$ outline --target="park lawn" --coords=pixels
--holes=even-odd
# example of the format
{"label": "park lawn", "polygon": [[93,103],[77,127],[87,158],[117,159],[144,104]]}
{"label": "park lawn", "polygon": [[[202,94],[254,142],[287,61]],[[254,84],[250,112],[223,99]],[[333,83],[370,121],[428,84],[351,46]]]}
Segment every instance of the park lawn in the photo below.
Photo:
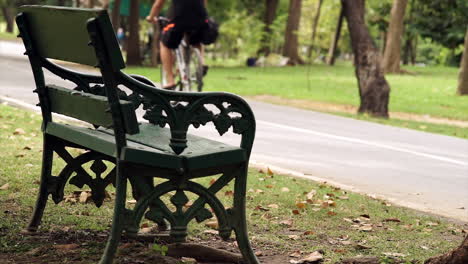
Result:
{"label": "park lawn", "polygon": [[[317,250],[324,253],[325,263],[333,263],[342,258],[360,255],[372,255],[387,258],[384,254],[396,256],[401,259],[422,261],[427,258],[447,251],[460,243],[468,230],[468,225],[446,220],[389,204],[385,201],[346,191],[329,185],[275,174],[269,171],[251,169],[249,173],[247,200],[247,211],[250,235],[253,244],[263,263],[288,263],[293,252],[302,257]],[[41,144],[40,115],[0,104],[0,141],[2,145],[0,175],[0,258],[8,263],[38,262],[45,263],[93,263],[98,260],[103,248],[112,213],[113,189],[109,188],[110,197],[99,210],[89,203],[65,202],[55,205],[49,200],[39,234],[34,236],[21,234],[20,230],[25,227],[33,207],[38,186],[41,160]],[[124,240],[118,257],[121,264],[132,258],[150,260],[159,253],[150,249],[153,243]],[[210,229],[202,224],[191,224],[190,239],[198,243],[221,244],[220,240],[210,232],[205,232]],[[219,192],[219,198],[226,202],[232,200],[232,185]],[[54,175],[58,174],[63,162],[54,166]],[[66,196],[77,188],[66,187]],[[200,181],[207,185],[214,176]],[[226,247],[233,248],[233,242],[229,241]],[[144,222],[145,227],[152,227],[151,223]]]}
{"label": "park lawn", "polygon": [[[354,73],[354,69],[350,63],[341,63],[333,67],[325,65],[318,65],[287,67],[267,67],[263,68],[257,67],[250,68],[246,67],[212,67],[206,79],[205,91],[223,91],[235,93],[244,96],[271,95],[287,99],[302,99],[344,105],[359,106],[359,100],[357,82]],[[388,109],[392,112],[400,112],[462,120],[468,120],[468,96],[456,96],[458,68],[431,66],[429,67],[404,67],[414,74],[396,75],[387,75],[386,77],[391,87],[390,104]],[[147,76],[155,81],[159,81],[160,77],[159,69],[153,68],[129,67],[126,71]]]}

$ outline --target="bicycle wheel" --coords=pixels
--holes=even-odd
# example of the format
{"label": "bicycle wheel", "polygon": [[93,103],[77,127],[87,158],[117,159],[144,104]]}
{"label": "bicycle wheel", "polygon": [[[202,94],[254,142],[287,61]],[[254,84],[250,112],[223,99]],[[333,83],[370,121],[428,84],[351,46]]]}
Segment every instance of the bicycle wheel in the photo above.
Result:
{"label": "bicycle wheel", "polygon": [[188,74],[190,82],[190,86],[191,90],[201,92],[203,87],[203,68],[201,55],[199,49],[192,47],[190,49],[191,54],[190,59],[188,65],[189,70]]}

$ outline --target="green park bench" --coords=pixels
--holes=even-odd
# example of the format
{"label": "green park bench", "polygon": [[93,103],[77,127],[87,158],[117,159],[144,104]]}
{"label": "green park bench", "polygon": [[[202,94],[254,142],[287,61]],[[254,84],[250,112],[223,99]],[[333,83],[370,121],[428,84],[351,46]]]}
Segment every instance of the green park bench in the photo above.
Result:
{"label": "green park bench", "polygon": [[[157,88],[152,82],[141,76],[131,76],[124,73],[125,64],[108,15],[105,10],[68,8],[45,6],[23,6],[16,20],[32,68],[43,119],[43,156],[40,187],[35,208],[27,231],[34,232],[38,229],[49,194],[56,204],[64,199],[64,189],[67,183],[83,188],[86,184],[91,190],[92,198],[97,207],[101,206],[106,195],[105,189],[112,183],[115,187],[115,203],[111,230],[106,247],[100,263],[112,263],[122,232],[131,237],[137,235],[143,217],[163,226],[169,222],[171,239],[175,243],[185,242],[187,234],[187,224],[193,220],[201,222],[216,216],[219,226],[219,235],[226,240],[235,232],[236,241],[246,263],[258,263],[249,241],[247,231],[245,202],[248,165],[255,134],[255,120],[251,109],[242,98],[226,93],[194,93],[169,91]],[[186,133],[190,127],[197,128],[211,122],[221,136],[230,130],[240,136],[240,147],[233,146]],[[233,203],[229,207],[222,204],[215,194],[232,182],[234,187]],[[101,74],[95,75],[68,69],[68,62],[97,67]],[[67,88],[48,82],[44,70],[71,82],[73,87]],[[53,112],[89,123],[88,127],[72,122],[65,123],[54,120]],[[66,163],[57,176],[52,175],[54,153]],[[131,185],[133,195],[137,202],[132,208],[127,208],[127,181]],[[206,176],[217,177],[214,183],[202,184],[195,180]],[[136,109],[143,109],[145,121],[137,120]],[[189,196],[195,197],[188,207]],[[67,62],[59,65],[54,60]],[[81,149],[74,152],[70,149]]]}

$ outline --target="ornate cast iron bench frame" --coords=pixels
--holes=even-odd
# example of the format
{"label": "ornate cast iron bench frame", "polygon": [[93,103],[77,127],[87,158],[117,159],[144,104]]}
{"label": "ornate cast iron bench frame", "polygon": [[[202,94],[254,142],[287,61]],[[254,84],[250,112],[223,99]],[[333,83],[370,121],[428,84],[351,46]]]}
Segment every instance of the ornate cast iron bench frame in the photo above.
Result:
{"label": "ornate cast iron bench frame", "polygon": [[[245,211],[245,198],[248,163],[255,134],[255,121],[253,113],[247,103],[239,97],[225,93],[186,93],[169,91],[156,88],[151,81],[139,76],[130,76],[122,72],[125,65],[107,13],[103,10],[89,9],[78,9],[44,6],[24,6],[16,19],[33,72],[43,118],[43,158],[40,187],[36,205],[27,231],[33,232],[38,229],[49,194],[56,204],[64,199],[64,187],[68,183],[82,188],[85,184],[91,188],[93,200],[98,207],[102,205],[105,195],[105,188],[112,183],[116,186],[115,206],[110,236],[100,263],[112,263],[122,232],[135,236],[143,216],[161,225],[169,221],[171,237],[177,242],[183,242],[187,235],[187,224],[194,219],[201,222],[214,216],[205,206],[211,207],[219,222],[219,236],[228,240],[233,230],[245,263],[258,263],[248,239]],[[212,122],[221,136],[230,129],[241,136],[240,146],[236,147],[187,134],[190,125],[196,128]],[[102,75],[84,74],[58,65],[49,59],[59,60],[98,67]],[[216,196],[218,191],[234,180],[234,195],[232,207],[227,209]],[[54,122],[52,112],[72,117],[93,124],[93,129]],[[44,69],[77,85],[73,90],[46,83]],[[52,176],[52,168],[54,152],[67,163],[57,176]],[[130,181],[134,196],[138,201],[133,209],[126,208],[127,181]],[[193,181],[194,178],[221,175],[212,186],[204,186]],[[170,192],[174,193],[170,201],[175,208],[172,212],[160,197]],[[187,210],[182,209],[188,200],[186,192],[196,194],[197,198]],[[141,105],[145,111],[143,118],[149,122],[138,123],[135,112]],[[85,150],[83,154],[73,157],[68,150],[69,147]],[[106,174],[108,162],[115,164],[115,168]],[[154,187],[154,177],[164,179]],[[82,167],[86,164],[90,165],[91,173]]]}

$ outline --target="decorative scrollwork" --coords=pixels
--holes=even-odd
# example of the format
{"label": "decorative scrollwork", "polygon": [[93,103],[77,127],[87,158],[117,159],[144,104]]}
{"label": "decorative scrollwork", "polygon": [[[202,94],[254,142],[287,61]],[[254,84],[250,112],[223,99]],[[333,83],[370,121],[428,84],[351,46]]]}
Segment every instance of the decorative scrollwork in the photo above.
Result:
{"label": "decorative scrollwork", "polygon": [[146,112],[143,117],[151,123],[163,127],[169,124],[171,131],[171,143],[170,145],[176,154],[180,154],[186,147],[186,136],[188,128],[191,124],[195,129],[205,125],[211,121],[220,135],[224,135],[232,127],[233,134],[234,133],[243,135],[247,131],[255,126],[253,116],[250,109],[246,104],[238,100],[234,97],[226,96],[224,99],[222,95],[214,97],[202,98],[196,100],[190,99],[182,103],[171,103],[166,105],[162,105],[147,97],[143,98],[143,108]]}
{"label": "decorative scrollwork", "polygon": [[[48,190],[52,197],[54,202],[58,203],[64,199],[64,187],[68,180],[70,184],[77,186],[79,188],[83,188],[85,184],[90,187],[93,201],[97,207],[101,206],[106,196],[105,190],[108,185],[111,184],[115,185],[115,166],[110,172],[107,166],[103,161],[106,161],[110,163],[114,163],[113,159],[104,155],[94,152],[87,152],[67,162],[67,164],[57,177],[51,176],[48,180]],[[90,167],[91,172],[89,172],[83,168],[83,165],[92,163]],[[106,175],[103,175],[105,171],[109,171]]]}

